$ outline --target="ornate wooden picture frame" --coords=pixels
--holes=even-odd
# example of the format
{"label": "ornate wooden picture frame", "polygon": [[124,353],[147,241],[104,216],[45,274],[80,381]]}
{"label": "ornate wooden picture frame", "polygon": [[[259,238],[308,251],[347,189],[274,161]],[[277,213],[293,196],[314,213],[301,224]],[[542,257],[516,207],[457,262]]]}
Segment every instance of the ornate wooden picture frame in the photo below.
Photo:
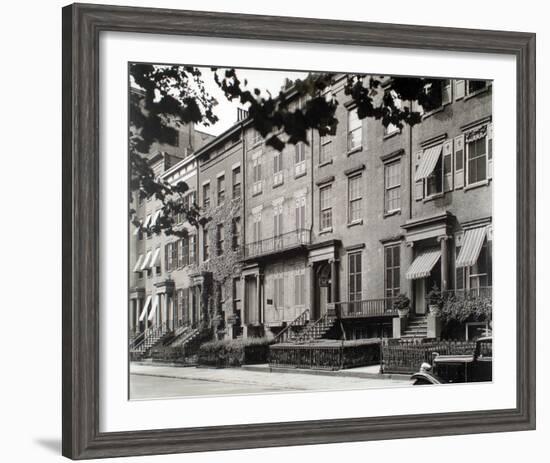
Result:
{"label": "ornate wooden picture frame", "polygon": [[[77,459],[313,444],[523,430],[535,429],[535,88],[535,34],[527,33],[447,28],[204,12],[74,4],[63,8],[63,406],[63,456]],[[173,429],[116,432],[99,432],[99,298],[100,276],[99,253],[99,73],[100,63],[99,34],[106,31],[285,41],[292,42],[503,54],[514,56],[517,61],[517,285],[517,399],[515,408],[478,411],[322,420]]]}

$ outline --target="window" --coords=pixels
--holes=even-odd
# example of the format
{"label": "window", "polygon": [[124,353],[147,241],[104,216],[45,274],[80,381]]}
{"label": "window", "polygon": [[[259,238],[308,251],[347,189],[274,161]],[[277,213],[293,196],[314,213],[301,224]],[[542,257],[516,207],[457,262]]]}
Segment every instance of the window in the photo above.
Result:
{"label": "window", "polygon": [[208,182],[203,185],[203,206],[204,208],[208,208],[210,205],[210,183]]}
{"label": "window", "polygon": [[250,147],[252,147],[258,144],[262,141],[262,136],[257,130],[253,129],[249,131],[249,139]]}
{"label": "window", "polygon": [[355,176],[348,179],[348,194],[349,202],[348,215],[348,219],[349,223],[352,223],[360,221],[362,217],[362,174],[360,174]]}
{"label": "window", "polygon": [[306,172],[305,151],[306,147],[305,143],[300,142],[295,145],[295,175],[296,177],[304,175]]}
{"label": "window", "polygon": [[283,206],[284,205],[280,204],[273,207],[273,223],[274,229],[273,227],[274,245],[275,249],[282,247],[283,242],[281,236],[283,233]]}
{"label": "window", "polygon": [[196,235],[190,235],[188,236],[189,244],[189,264],[195,264],[196,262],[196,251],[197,247],[196,240]]}
{"label": "window", "polygon": [[262,248],[261,237],[261,213],[253,214],[252,227],[252,243],[250,247],[251,254],[257,254],[261,253]]}
{"label": "window", "polygon": [[320,143],[319,164],[324,164],[331,161],[333,154],[333,142],[331,136],[325,136],[321,138]]}
{"label": "window", "polygon": [[466,86],[466,94],[468,95],[483,90],[487,87],[487,81],[483,80],[468,80]]}
{"label": "window", "polygon": [[476,131],[476,133],[470,133],[466,134],[467,178],[467,184],[469,185],[486,180],[487,178],[487,138],[486,133],[481,134],[481,131]]}
{"label": "window", "polygon": [[390,213],[401,210],[401,200],[400,196],[401,190],[401,161],[400,160],[384,165],[385,174],[385,190],[384,207],[385,213]]}
{"label": "window", "polygon": [[469,268],[469,288],[472,290],[479,290],[479,288],[484,288],[492,286],[492,250],[487,240],[485,240],[480,252],[477,262],[473,266]]}
{"label": "window", "polygon": [[284,308],[284,276],[281,274],[275,274],[273,281],[273,303],[275,308]]}
{"label": "window", "polygon": [[452,102],[452,80],[448,79],[443,79],[441,83],[441,102],[442,106],[448,104]]}
{"label": "window", "polygon": [[262,182],[261,157],[259,156],[253,159],[253,163],[252,170],[253,175],[252,192],[253,195],[260,194],[262,191]]}
{"label": "window", "polygon": [[279,151],[275,150],[273,154],[273,186],[277,186],[282,184],[284,180],[283,167],[283,153]]}
{"label": "window", "polygon": [[180,246],[179,252],[178,267],[181,267],[180,268],[189,264],[189,242],[188,238],[183,238],[179,240],[179,248]]}
{"label": "window", "polygon": [[[455,274],[454,289],[460,292],[471,292],[474,294],[483,294],[483,289],[492,286],[492,242],[486,238],[481,249],[476,263],[470,267],[455,267]],[[460,233],[455,236],[455,262],[459,255],[462,245],[464,234]]]}
{"label": "window", "polygon": [[222,204],[225,199],[225,175],[220,175],[217,179],[217,203],[218,205]]}
{"label": "window", "polygon": [[171,270],[176,270],[178,266],[178,242],[176,241],[171,244]]}
{"label": "window", "polygon": [[443,165],[442,156],[439,156],[437,163],[434,169],[430,175],[426,179],[426,196],[428,197],[437,194],[442,193],[443,189]]}
{"label": "window", "polygon": [[223,254],[224,246],[224,227],[222,224],[218,224],[216,230],[216,248],[217,254],[218,256],[222,254]]}
{"label": "window", "polygon": [[400,292],[400,247],[399,243],[394,245],[389,245],[385,247],[385,297],[388,298],[396,297]]}
{"label": "window", "polygon": [[203,260],[206,261],[209,259],[209,234],[207,229],[203,229]]}
{"label": "window", "polygon": [[233,250],[236,250],[240,248],[242,243],[241,242],[241,224],[240,217],[237,217],[233,219],[232,224],[233,231],[232,232],[232,246]]}
{"label": "window", "polygon": [[165,267],[167,272],[171,272],[175,265],[173,261],[173,257],[172,248],[175,244],[176,243],[169,243],[165,245]]}
{"label": "window", "polygon": [[233,199],[237,199],[241,197],[241,173],[240,166],[236,166],[232,171],[232,195]]}
{"label": "window", "polygon": [[[400,130],[398,126],[391,123],[390,123],[386,126],[384,126],[384,135],[391,135],[397,132]],[[391,90],[391,96],[392,96],[395,107],[399,110],[401,110],[402,106],[402,102],[395,91],[396,90]]]}
{"label": "window", "polygon": [[298,270],[294,276],[294,302],[295,306],[303,306],[305,303],[305,274],[304,270]]}
{"label": "window", "polygon": [[331,185],[320,188],[320,227],[321,231],[326,230],[330,230],[332,227],[332,210],[331,189]]}
{"label": "window", "polygon": [[348,152],[360,148],[362,144],[362,122],[359,118],[357,114],[357,110],[358,109],[354,108],[348,111],[347,120],[348,124],[347,143]]}
{"label": "window", "polygon": [[[360,301],[362,297],[362,255],[360,251],[358,252],[353,252],[348,255],[348,300],[351,302]],[[352,304],[352,311],[355,311]]]}
{"label": "window", "polygon": [[305,218],[305,206],[306,200],[305,196],[301,196],[303,197],[296,198],[295,207],[295,230],[301,231],[306,229]]}

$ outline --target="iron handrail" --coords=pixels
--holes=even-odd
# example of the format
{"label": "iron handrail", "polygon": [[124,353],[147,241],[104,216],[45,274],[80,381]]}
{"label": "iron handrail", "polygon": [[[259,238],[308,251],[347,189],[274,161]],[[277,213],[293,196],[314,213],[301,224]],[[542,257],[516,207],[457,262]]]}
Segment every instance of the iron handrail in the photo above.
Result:
{"label": "iron handrail", "polygon": [[285,333],[289,332],[289,331],[292,327],[306,324],[302,322],[309,320],[306,317],[306,315],[309,314],[309,308],[307,308],[291,322],[279,333],[275,336],[274,341],[276,343],[281,342]]}

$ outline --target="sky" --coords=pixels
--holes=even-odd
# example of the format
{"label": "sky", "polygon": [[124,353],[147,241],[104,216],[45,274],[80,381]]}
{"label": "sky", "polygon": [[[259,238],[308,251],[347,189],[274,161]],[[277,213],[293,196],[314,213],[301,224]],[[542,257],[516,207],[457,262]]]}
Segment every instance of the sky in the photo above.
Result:
{"label": "sky", "polygon": [[[229,102],[215,82],[210,68],[203,67],[202,70],[206,90],[219,102],[214,108],[214,112],[218,116],[219,120],[216,124],[206,127],[200,124],[196,126],[197,129],[213,135],[219,135],[234,124],[237,119],[237,108],[243,106],[236,102]],[[269,91],[273,97],[277,95],[286,78],[292,79],[301,78],[305,78],[307,74],[302,72],[280,71],[241,69],[237,69],[237,75],[242,83],[246,78],[248,81],[248,89],[259,88],[262,92]]]}

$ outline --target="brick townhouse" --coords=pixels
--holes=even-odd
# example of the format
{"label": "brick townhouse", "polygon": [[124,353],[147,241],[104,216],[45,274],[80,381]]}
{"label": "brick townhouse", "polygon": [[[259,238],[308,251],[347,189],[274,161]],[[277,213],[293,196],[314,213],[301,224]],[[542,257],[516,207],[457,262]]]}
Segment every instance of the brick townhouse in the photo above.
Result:
{"label": "brick townhouse", "polygon": [[[350,339],[372,337],[441,336],[445,329],[427,310],[426,293],[435,285],[445,294],[473,294],[491,297],[492,185],[492,87],[485,81],[441,80],[441,88],[429,89],[441,93],[442,106],[422,115],[422,123],[400,130],[369,118],[360,120],[343,90],[343,77],[330,90],[339,101],[336,115],[339,121],[336,135],[320,138],[314,130],[308,134],[308,143],[288,144],[281,153],[267,146],[245,117],[241,117],[232,127],[175,163],[167,152],[152,157],[151,163],[159,159],[162,178],[183,179],[191,185],[190,194],[210,219],[203,227],[190,231],[188,241],[161,236],[143,240],[131,239],[131,270],[130,326],[143,330],[141,322],[183,324],[207,318],[219,338],[278,335],[288,324],[322,321],[329,336]],[[393,299],[403,292],[412,300],[408,323],[398,317],[392,307]],[[476,335],[486,322],[455,325],[447,335],[466,338]],[[142,221],[155,220],[154,205],[144,204],[136,210]],[[149,267],[162,273],[155,279],[141,273]],[[302,98],[293,97],[291,89],[289,95],[297,107],[308,103]]]}

